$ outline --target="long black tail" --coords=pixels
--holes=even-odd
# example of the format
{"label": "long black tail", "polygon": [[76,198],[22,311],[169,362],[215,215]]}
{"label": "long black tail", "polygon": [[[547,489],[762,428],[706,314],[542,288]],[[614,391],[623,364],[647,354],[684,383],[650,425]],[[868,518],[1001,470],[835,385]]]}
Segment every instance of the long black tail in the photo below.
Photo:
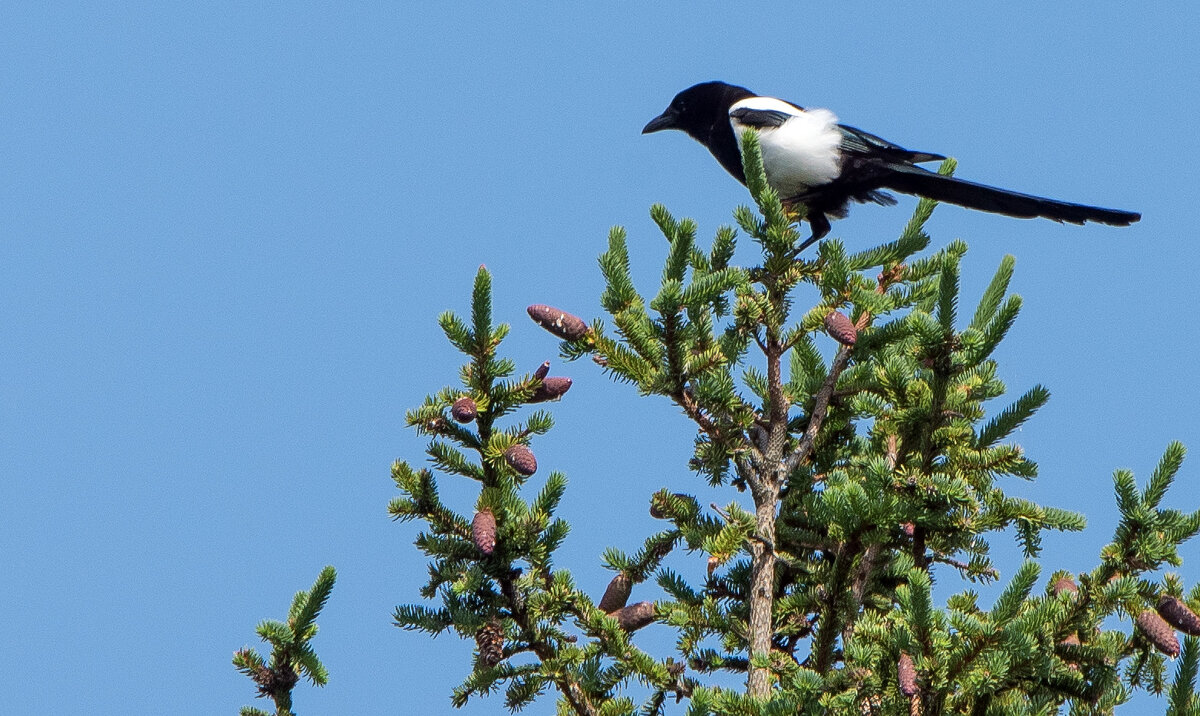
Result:
{"label": "long black tail", "polygon": [[882,186],[899,192],[916,195],[977,210],[1021,218],[1041,217],[1063,222],[1081,224],[1090,221],[1117,226],[1126,226],[1141,219],[1140,213],[1083,205],[1034,196],[997,188],[942,175],[909,164],[889,164],[890,171],[882,180]]}

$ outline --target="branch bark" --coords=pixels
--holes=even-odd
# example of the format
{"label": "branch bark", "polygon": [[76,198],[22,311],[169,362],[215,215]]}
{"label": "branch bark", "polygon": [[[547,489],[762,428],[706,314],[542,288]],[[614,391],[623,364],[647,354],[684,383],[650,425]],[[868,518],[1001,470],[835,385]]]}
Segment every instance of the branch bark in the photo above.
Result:
{"label": "branch bark", "polygon": [[[515,598],[516,589],[511,577],[503,577],[499,579],[502,591],[509,603],[509,611],[513,620],[521,629],[528,639],[527,646],[542,662],[554,659],[557,655],[554,647],[542,640],[537,639],[524,604],[519,604],[519,600]],[[573,711],[580,716],[599,716],[599,711],[582,687],[567,674],[560,673],[554,676],[553,681]]]}
{"label": "branch bark", "polygon": [[754,657],[769,657],[774,633],[773,608],[777,557],[774,549],[776,520],[780,492],[787,474],[782,460],[788,436],[787,414],[790,407],[783,385],[782,372],[782,356],[785,350],[777,328],[768,327],[764,350],[766,356],[768,392],[766,410],[766,435],[759,449],[755,479],[748,480],[755,505],[757,539],[750,544],[752,562],[749,601],[749,652],[751,661],[748,672],[748,694],[755,698],[766,698],[770,695],[771,681],[770,669],[754,664]]}

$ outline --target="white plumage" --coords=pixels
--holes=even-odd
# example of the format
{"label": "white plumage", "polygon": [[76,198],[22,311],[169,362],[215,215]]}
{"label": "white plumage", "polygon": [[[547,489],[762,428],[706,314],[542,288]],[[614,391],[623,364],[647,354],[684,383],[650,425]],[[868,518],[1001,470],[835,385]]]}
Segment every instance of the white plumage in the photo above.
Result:
{"label": "white plumage", "polygon": [[[733,103],[729,112],[742,108],[754,110],[783,112],[790,116],[778,127],[753,128],[758,130],[764,167],[768,180],[783,199],[805,193],[810,188],[827,184],[839,176],[842,138],[836,115],[825,109],[803,110],[789,103],[771,97],[752,97]],[[747,127],[731,116],[730,120],[735,136],[739,137]]]}

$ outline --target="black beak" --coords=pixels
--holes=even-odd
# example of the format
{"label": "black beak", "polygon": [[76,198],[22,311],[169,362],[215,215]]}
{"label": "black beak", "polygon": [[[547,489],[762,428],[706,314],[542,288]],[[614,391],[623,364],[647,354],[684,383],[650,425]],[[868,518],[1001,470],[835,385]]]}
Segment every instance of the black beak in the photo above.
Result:
{"label": "black beak", "polygon": [[677,116],[669,109],[653,119],[643,128],[642,133],[645,134],[664,130],[677,128],[676,122]]}

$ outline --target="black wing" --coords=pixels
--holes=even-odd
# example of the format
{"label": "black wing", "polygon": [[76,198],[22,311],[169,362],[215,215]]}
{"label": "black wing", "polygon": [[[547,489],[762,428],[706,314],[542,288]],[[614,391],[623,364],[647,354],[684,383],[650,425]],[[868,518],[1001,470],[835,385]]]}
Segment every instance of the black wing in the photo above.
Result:
{"label": "black wing", "polygon": [[838,125],[842,135],[841,149],[844,153],[866,157],[875,157],[892,161],[919,163],[946,159],[941,155],[932,153],[911,151],[877,136],[847,125]]}
{"label": "black wing", "polygon": [[759,129],[779,127],[794,115],[780,110],[754,109],[742,107],[729,112],[730,117],[736,120],[742,125]]}

